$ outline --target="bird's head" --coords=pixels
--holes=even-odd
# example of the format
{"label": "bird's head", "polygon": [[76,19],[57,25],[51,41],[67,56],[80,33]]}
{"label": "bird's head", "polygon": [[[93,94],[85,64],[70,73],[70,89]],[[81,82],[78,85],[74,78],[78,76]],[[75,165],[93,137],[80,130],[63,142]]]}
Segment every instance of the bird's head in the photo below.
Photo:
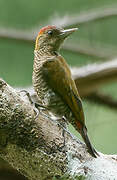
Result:
{"label": "bird's head", "polygon": [[58,28],[55,26],[45,26],[47,27],[43,27],[38,34],[37,39],[36,37],[36,41],[35,50],[40,50],[41,48],[45,48],[44,47],[49,49],[53,51],[58,51],[58,50],[65,39],[72,33],[78,29],[79,28],[66,29],[66,30],[59,28]]}

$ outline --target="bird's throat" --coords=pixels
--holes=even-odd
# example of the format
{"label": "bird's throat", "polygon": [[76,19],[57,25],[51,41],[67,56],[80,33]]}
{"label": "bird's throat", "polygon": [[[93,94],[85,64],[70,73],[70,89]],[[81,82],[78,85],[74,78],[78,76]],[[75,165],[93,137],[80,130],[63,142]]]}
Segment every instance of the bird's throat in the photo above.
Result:
{"label": "bird's throat", "polygon": [[41,47],[37,50],[36,48],[34,52],[35,53],[39,56],[38,57],[42,58],[40,57],[45,57],[58,56],[59,53],[56,51],[50,46],[43,46],[45,47]]}

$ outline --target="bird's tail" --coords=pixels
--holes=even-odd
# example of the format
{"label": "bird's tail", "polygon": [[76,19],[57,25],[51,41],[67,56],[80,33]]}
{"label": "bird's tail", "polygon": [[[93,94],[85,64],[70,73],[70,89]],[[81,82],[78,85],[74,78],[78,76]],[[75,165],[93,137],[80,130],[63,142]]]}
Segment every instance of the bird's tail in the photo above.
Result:
{"label": "bird's tail", "polygon": [[87,130],[86,127],[83,127],[80,133],[81,133],[81,135],[86,145],[87,145],[88,151],[92,156],[96,158],[96,157],[100,155],[96,152],[96,151],[92,146],[89,139],[87,134]]}

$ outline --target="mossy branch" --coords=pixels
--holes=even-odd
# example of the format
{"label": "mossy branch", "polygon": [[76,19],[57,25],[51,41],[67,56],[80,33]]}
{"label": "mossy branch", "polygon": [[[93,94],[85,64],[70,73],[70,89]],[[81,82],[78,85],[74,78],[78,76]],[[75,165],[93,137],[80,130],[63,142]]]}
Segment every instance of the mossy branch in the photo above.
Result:
{"label": "mossy branch", "polygon": [[0,78],[0,156],[30,180],[34,180],[41,179],[39,180],[47,179],[51,179],[56,176],[56,178],[60,178],[64,176],[64,179],[77,179],[82,176],[86,179],[90,178],[91,179],[105,179],[105,177],[112,179],[115,177],[117,178],[117,156],[112,156],[102,155],[100,152],[100,157],[96,158],[91,157],[87,151],[86,146],[82,143],[71,136],[69,132],[65,131],[65,147],[64,145],[63,128],[51,119],[45,115],[46,111],[42,113],[40,110],[39,117],[35,119],[35,112],[33,107],[30,103],[27,97],[19,93],[7,84]]}

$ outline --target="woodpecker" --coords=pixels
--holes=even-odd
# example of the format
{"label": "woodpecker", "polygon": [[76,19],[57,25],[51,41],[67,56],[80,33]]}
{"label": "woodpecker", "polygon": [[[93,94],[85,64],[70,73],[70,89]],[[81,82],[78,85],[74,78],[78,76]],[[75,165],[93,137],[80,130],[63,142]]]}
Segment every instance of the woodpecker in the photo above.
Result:
{"label": "woodpecker", "polygon": [[72,124],[75,129],[80,133],[88,149],[88,151],[93,157],[97,157],[97,153],[96,151],[92,146],[88,137],[87,132],[87,127],[86,129],[84,114],[81,99],[80,97],[74,81],[71,74],[70,69],[64,58],[59,54],[59,50],[63,42],[67,37],[78,29],[78,28],[67,29],[65,30],[61,28],[55,27],[57,26],[46,26],[41,29],[36,39],[34,54],[33,77],[32,79],[35,92],[36,92],[39,102],[46,107],[55,115],[60,118],[65,117],[68,122]]}

